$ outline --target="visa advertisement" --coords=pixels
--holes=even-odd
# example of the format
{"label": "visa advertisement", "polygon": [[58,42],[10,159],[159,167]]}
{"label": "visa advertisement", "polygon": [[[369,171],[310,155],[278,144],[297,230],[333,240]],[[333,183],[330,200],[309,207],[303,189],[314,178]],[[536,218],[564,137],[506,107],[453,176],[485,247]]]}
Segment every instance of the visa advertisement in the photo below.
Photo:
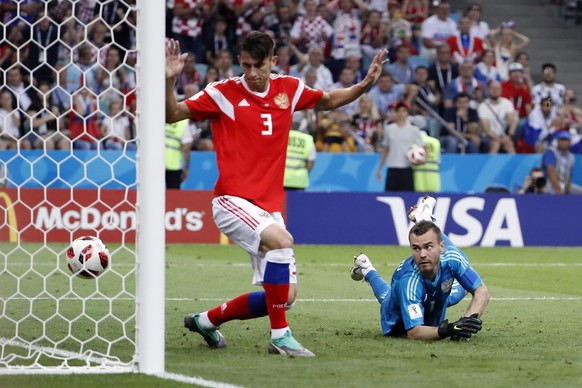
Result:
{"label": "visa advertisement", "polygon": [[[582,213],[582,202],[578,196],[526,195],[503,195],[495,194],[473,195],[448,194],[436,197],[437,201],[434,211],[436,222],[456,245],[464,247],[471,246],[491,247],[496,246],[522,247],[527,246],[582,246],[582,235],[579,228],[578,215]],[[411,226],[407,216],[408,209],[419,202],[422,197],[417,193],[303,193],[289,192],[287,196],[288,227],[297,244],[377,244],[408,245],[408,232]]]}

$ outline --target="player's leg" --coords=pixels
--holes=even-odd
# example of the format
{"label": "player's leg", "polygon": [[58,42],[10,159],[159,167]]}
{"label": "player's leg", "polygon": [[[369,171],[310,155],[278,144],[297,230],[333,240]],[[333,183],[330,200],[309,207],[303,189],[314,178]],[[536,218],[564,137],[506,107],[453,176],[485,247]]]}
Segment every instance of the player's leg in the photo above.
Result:
{"label": "player's leg", "polygon": [[291,356],[312,357],[316,355],[302,346],[293,336],[286,319],[286,311],[294,302],[297,289],[297,282],[295,261],[293,251],[293,239],[291,235],[283,226],[283,220],[279,212],[272,215],[279,222],[266,227],[261,234],[261,241],[262,249],[266,250],[265,259],[265,264],[262,283],[265,290],[268,313],[271,325],[271,339],[269,345],[269,353],[276,354],[285,354]]}
{"label": "player's leg", "polygon": [[[265,212],[246,201],[236,197],[225,196],[213,199],[213,216],[217,227],[235,243],[244,249],[249,253],[254,272],[253,283],[261,285],[265,254],[258,251],[260,244],[260,231],[266,227],[276,222],[270,217],[260,217]],[[241,295],[214,308],[203,312],[190,314],[184,318],[185,327],[202,335],[209,346],[214,348],[226,346],[226,342],[218,329],[223,323],[233,320],[243,320],[266,316],[267,312],[266,292],[259,291]]]}
{"label": "player's leg", "polygon": [[350,271],[350,275],[353,280],[360,281],[364,279],[369,283],[379,303],[382,303],[390,294],[390,286],[380,275],[373,266],[369,258],[365,254],[361,253],[354,257],[354,263]]}

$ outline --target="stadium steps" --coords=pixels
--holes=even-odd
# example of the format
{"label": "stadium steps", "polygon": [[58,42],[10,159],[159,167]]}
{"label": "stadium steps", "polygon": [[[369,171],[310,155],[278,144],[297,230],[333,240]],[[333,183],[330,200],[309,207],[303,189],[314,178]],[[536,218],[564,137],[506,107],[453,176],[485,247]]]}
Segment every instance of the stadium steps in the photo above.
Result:
{"label": "stadium steps", "polygon": [[[534,82],[541,82],[541,63],[552,62],[557,66],[557,81],[576,90],[580,100],[582,96],[582,78],[580,74],[580,66],[582,66],[582,26],[577,26],[561,17],[559,7],[551,4],[549,0],[488,0],[486,1],[474,1],[481,4],[483,8],[483,19],[487,21],[492,29],[498,27],[501,22],[512,20],[516,22],[517,30],[530,38],[530,43],[525,50],[530,56],[530,65]],[[467,7],[474,0],[456,0],[451,2],[454,7],[464,12]]]}

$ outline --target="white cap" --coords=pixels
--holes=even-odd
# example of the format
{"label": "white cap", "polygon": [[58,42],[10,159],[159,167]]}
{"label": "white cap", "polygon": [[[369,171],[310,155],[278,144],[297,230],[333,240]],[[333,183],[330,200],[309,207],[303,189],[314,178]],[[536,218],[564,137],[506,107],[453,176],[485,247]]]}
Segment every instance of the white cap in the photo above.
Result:
{"label": "white cap", "polygon": [[517,62],[511,62],[513,63],[509,64],[508,69],[509,72],[518,71],[523,71],[523,66],[521,63]]}

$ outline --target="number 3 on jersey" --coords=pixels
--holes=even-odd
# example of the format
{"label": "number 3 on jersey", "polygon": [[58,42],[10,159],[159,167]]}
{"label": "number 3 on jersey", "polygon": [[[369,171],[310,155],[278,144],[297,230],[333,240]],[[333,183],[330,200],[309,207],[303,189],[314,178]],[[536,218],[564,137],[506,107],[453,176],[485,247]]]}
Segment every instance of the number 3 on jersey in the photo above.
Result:
{"label": "number 3 on jersey", "polygon": [[272,135],[273,133],[272,117],[271,114],[261,114],[260,117],[266,120],[262,123],[268,128],[260,133],[263,135]]}

